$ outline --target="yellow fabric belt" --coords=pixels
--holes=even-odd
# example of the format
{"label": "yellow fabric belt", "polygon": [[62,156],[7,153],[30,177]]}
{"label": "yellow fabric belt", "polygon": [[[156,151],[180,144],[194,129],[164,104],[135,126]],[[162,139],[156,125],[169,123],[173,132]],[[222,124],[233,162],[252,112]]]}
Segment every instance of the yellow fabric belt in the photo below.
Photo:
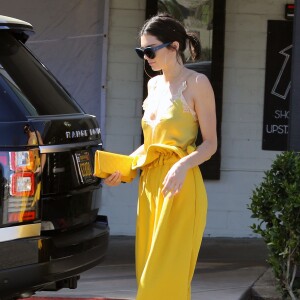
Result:
{"label": "yellow fabric belt", "polygon": [[181,158],[194,151],[195,147],[189,146],[186,152],[175,146],[166,145],[160,144],[152,144],[147,150],[146,154],[137,156],[135,158],[132,165],[132,169],[142,168],[146,167],[154,167],[167,164],[173,164]]}
{"label": "yellow fabric belt", "polygon": [[164,165],[170,164],[172,165],[177,162],[180,158],[177,154],[173,153],[168,153],[170,154],[160,154],[157,158],[157,159],[147,165],[141,168],[153,168]]}

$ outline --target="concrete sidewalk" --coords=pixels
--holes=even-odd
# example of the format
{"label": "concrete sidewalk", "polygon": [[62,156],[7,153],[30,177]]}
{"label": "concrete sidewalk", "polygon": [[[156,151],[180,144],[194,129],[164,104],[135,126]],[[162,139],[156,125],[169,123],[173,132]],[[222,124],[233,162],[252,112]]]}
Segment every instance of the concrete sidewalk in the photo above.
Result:
{"label": "concrete sidewalk", "polygon": [[[266,259],[267,253],[266,247],[264,243],[261,239],[231,238],[204,238],[199,257],[192,285],[192,300],[235,300],[248,299],[249,289],[253,284],[267,269]],[[76,298],[85,297],[101,297],[127,299],[135,299],[136,288],[134,264],[134,237],[126,237],[112,236],[107,257],[103,263],[89,271],[84,273],[78,283],[78,288],[74,290],[63,289],[57,292],[40,292],[35,296],[72,297]]]}

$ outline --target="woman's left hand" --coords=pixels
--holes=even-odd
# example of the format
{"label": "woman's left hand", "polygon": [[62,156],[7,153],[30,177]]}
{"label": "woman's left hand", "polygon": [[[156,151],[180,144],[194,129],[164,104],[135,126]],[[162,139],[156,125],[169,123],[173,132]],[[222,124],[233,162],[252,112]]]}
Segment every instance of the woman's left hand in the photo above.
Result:
{"label": "woman's left hand", "polygon": [[163,187],[162,192],[165,197],[167,196],[167,195],[172,197],[173,196],[177,194],[178,194],[181,189],[185,179],[186,175],[187,169],[182,163],[178,162],[171,167],[171,168],[168,172],[163,182]]}

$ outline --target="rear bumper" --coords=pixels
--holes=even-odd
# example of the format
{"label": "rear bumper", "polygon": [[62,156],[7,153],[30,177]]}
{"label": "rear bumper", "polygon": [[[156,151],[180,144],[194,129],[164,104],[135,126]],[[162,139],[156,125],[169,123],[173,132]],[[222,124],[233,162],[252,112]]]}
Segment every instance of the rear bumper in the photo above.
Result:
{"label": "rear bumper", "polygon": [[[85,228],[72,234],[67,234],[63,241],[63,234],[59,237],[35,239],[35,243],[39,249],[37,249],[36,262],[32,263],[33,258],[35,257],[31,256],[31,264],[25,264],[21,266],[16,266],[2,270],[0,270],[0,298],[11,296],[17,296],[21,293],[30,291],[33,292],[45,288],[54,282],[73,277],[97,265],[104,257],[107,251],[109,236],[109,229],[107,224],[97,222],[92,225]],[[23,253],[16,253],[11,249],[10,257],[17,255],[22,257]],[[33,243],[32,239],[24,239],[22,243]],[[20,249],[19,246],[14,249]]]}

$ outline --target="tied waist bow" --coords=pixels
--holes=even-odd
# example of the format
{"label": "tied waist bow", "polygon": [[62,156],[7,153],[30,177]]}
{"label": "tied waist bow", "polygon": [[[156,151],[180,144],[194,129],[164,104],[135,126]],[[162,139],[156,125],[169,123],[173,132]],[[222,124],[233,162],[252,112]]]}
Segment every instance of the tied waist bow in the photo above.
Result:
{"label": "tied waist bow", "polygon": [[134,170],[138,168],[153,167],[170,163],[174,163],[183,157],[195,151],[195,147],[191,145],[187,147],[186,151],[178,147],[169,145],[159,144],[151,144],[147,150],[146,154],[140,155],[136,155],[132,163],[132,169]]}

